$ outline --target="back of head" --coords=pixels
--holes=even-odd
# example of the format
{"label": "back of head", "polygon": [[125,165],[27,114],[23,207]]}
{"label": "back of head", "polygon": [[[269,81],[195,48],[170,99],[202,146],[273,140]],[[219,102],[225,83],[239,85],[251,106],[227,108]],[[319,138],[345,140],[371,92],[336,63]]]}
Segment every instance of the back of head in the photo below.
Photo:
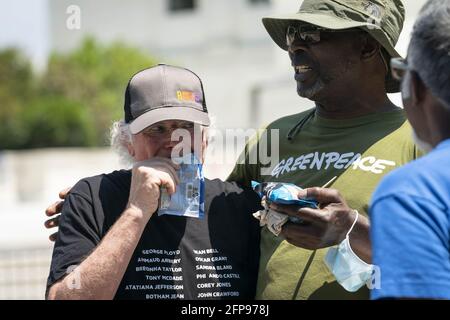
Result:
{"label": "back of head", "polygon": [[408,63],[418,74],[435,98],[439,99],[449,112],[450,110],[450,0],[429,0],[422,9],[414,26],[411,40],[408,52]]}

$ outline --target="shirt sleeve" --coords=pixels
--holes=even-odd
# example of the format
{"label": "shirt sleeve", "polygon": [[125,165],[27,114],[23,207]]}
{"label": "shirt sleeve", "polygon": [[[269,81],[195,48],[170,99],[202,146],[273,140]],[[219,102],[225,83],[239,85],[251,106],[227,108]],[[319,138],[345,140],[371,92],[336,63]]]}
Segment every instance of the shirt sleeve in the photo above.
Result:
{"label": "shirt sleeve", "polygon": [[389,195],[374,200],[371,210],[371,234],[373,250],[373,264],[379,267],[380,285],[371,291],[371,299],[394,298],[425,298],[450,299],[450,271],[449,236],[449,216],[448,209],[428,199],[404,193]]}
{"label": "shirt sleeve", "polygon": [[[65,200],[61,215],[58,233],[53,252],[52,260],[47,285],[47,289],[49,288],[60,279],[70,272],[70,268],[80,264],[95,248],[99,244],[101,237],[101,232],[103,221],[97,217],[91,201],[86,194],[74,192],[71,192]],[[75,189],[79,188],[79,184],[73,188]]]}

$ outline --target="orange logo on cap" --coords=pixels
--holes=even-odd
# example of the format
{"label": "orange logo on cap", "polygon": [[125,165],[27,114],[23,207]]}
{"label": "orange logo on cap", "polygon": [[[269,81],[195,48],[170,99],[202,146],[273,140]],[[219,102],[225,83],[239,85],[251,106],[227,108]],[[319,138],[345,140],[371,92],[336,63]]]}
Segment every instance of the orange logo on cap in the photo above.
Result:
{"label": "orange logo on cap", "polygon": [[198,102],[200,101],[200,97],[196,93],[188,91],[177,91],[177,99],[181,101],[189,101]]}

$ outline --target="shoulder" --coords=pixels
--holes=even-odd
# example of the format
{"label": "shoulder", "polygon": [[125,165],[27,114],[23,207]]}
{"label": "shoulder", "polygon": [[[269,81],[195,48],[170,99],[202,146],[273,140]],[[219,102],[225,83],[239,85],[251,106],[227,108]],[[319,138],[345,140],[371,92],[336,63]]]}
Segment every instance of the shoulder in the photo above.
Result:
{"label": "shoulder", "polygon": [[410,162],[386,175],[380,184],[378,189],[391,189],[391,187],[395,185],[397,190],[402,190],[404,191],[413,189],[413,187],[421,183],[425,183],[434,179],[436,174],[445,174],[446,169],[443,165],[442,158],[436,153],[432,152],[432,153],[425,155]]}
{"label": "shoulder", "polygon": [[414,201],[414,199],[431,203],[438,207],[444,208],[449,206],[450,202],[446,197],[449,187],[450,175],[443,164],[442,155],[437,152],[432,152],[405,165],[397,169],[386,175],[376,189],[372,199],[372,206],[383,200],[399,201],[402,199],[410,201]]}
{"label": "shoulder", "polygon": [[285,129],[289,129],[296,125],[299,122],[309,114],[311,113],[312,109],[308,109],[308,110],[295,114],[286,116],[278,119],[272,122],[266,126],[266,129],[278,129],[282,130]]}
{"label": "shoulder", "polygon": [[268,137],[269,142],[272,138],[286,136],[290,130],[294,127],[306,117],[311,113],[312,109],[309,109],[303,112],[291,115],[286,116],[278,119],[260,128],[255,135],[251,138],[247,144],[247,147],[253,147]]}
{"label": "shoulder", "polygon": [[421,159],[417,159],[391,172],[384,177],[376,189],[373,196],[373,203],[387,197],[392,196],[397,196],[402,195],[402,192],[410,193],[413,192],[413,185],[418,183],[420,172],[419,168]]}
{"label": "shoulder", "polygon": [[100,191],[111,191],[115,190],[120,191],[128,190],[130,185],[131,179],[131,172],[128,170],[118,170],[120,171],[115,171],[108,174],[102,174],[81,179],[76,185],[71,188],[69,195],[78,195],[82,197],[87,199],[92,198],[92,194],[93,195],[99,194]]}
{"label": "shoulder", "polygon": [[404,139],[411,143],[411,145],[414,145],[412,135],[412,127],[407,118],[406,115],[403,110],[396,112],[390,118],[386,119],[385,124],[389,125],[387,126],[392,126],[393,130],[395,128],[397,129],[393,131],[395,137],[399,139]]}
{"label": "shoulder", "polygon": [[62,215],[65,225],[71,224],[75,221],[89,221],[90,226],[95,226],[96,234],[102,234],[113,224],[123,211],[128,200],[131,180],[131,172],[122,170],[85,178],[79,181],[70,191],[64,202],[64,206],[62,210]]}
{"label": "shoulder", "polygon": [[394,112],[390,112],[383,120],[383,126],[387,126],[393,132],[389,136],[391,143],[406,143],[408,147],[416,149],[413,139],[412,133],[413,129],[407,118],[406,113],[403,109],[401,109]]}

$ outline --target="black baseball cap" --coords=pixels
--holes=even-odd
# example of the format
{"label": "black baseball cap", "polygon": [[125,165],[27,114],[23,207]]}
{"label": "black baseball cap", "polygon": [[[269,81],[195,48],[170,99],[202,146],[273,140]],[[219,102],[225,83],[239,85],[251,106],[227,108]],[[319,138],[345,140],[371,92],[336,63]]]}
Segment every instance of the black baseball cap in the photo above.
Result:
{"label": "black baseball cap", "polygon": [[189,70],[184,68],[163,64],[159,64],[153,67],[148,68],[137,73],[131,78],[126,88],[124,109],[125,115],[125,122],[130,124],[130,130],[132,134],[136,134],[148,127],[158,122],[168,120],[182,120],[189,121],[206,126],[210,126],[210,120],[208,115],[202,81],[196,74]]}

